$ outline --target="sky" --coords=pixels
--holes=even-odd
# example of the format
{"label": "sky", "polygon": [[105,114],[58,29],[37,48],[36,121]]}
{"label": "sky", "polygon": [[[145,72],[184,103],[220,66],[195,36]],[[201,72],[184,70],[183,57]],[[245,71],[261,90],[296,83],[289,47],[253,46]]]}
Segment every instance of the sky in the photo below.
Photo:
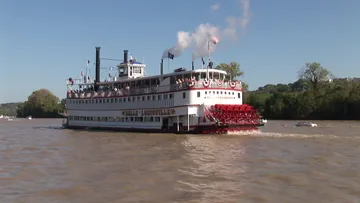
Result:
{"label": "sky", "polygon": [[[360,23],[359,0],[304,0],[300,1],[282,0],[207,0],[179,1],[157,0],[148,1],[142,0],[125,1],[121,0],[65,0],[59,1],[37,0],[0,0],[0,103],[24,101],[34,90],[47,88],[60,98],[64,98],[66,90],[66,79],[70,77],[79,78],[81,70],[85,70],[87,61],[91,61],[89,68],[94,74],[95,46],[101,46],[101,57],[117,59],[122,59],[124,49],[147,65],[146,74],[151,75],[159,74],[159,63],[164,51],[176,45],[178,40],[178,32],[183,31],[191,38],[198,37],[196,30],[201,24],[210,27],[221,39],[211,57],[216,64],[221,63],[238,62],[245,74],[241,79],[249,84],[251,90],[267,84],[290,83],[297,79],[298,71],[307,62],[318,62],[338,77],[360,77]],[[173,60],[165,60],[165,73],[180,67],[191,68],[192,54],[199,50],[197,45],[189,44],[187,48]],[[115,66],[117,62],[101,60],[101,67]],[[202,67],[199,57],[195,62],[196,67]],[[104,70],[101,79],[106,77]]]}

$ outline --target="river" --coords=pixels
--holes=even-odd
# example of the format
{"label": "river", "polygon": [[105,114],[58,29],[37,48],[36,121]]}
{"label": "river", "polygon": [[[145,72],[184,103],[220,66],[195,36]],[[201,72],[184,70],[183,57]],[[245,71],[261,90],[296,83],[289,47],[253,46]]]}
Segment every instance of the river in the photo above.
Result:
{"label": "river", "polygon": [[0,203],[125,203],[129,202],[210,203],[306,203],[360,203],[360,122],[344,121],[313,121],[320,126],[316,128],[304,127],[294,127],[295,121],[270,121],[259,132],[240,135],[190,135],[122,133],[94,131],[76,131],[61,129],[61,120],[51,119],[35,119],[15,121],[0,121]]}

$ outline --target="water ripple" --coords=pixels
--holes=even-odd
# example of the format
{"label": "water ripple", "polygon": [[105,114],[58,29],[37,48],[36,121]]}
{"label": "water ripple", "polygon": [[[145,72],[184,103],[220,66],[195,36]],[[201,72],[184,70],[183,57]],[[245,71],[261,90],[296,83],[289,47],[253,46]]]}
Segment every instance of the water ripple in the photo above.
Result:
{"label": "water ripple", "polygon": [[215,136],[121,133],[96,131],[73,131],[60,128],[61,120],[42,120],[34,119],[30,121],[0,122],[0,203],[15,202],[55,202],[90,203],[107,202],[111,203],[124,202],[172,202],[177,203],[258,202],[271,203],[286,202],[301,203],[305,202],[324,203],[335,202],[358,203],[360,198],[360,135],[357,122],[334,122],[318,121],[319,128],[294,128],[289,121],[271,121],[258,132],[248,132],[237,135]]}

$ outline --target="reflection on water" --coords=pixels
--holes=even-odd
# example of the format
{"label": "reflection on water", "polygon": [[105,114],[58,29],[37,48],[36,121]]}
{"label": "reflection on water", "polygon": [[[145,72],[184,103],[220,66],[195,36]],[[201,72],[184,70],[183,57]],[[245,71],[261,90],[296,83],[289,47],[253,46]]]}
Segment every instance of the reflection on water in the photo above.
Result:
{"label": "reflection on water", "polygon": [[119,133],[95,131],[72,131],[59,128],[62,120],[40,120],[35,119],[13,122],[0,122],[0,203],[15,202],[69,202],[73,203],[122,202],[264,202],[302,202],[333,202],[356,203],[360,202],[360,126],[359,122],[316,121],[318,128],[304,128],[294,127],[295,121],[269,121],[261,132],[227,136]]}
{"label": "reflection on water", "polygon": [[[190,136],[182,142],[189,157],[196,165],[192,167],[183,167],[185,168],[179,171],[190,176],[187,180],[179,180],[180,183],[184,184],[183,189],[185,191],[196,192],[200,192],[204,194],[195,202],[209,202],[210,200],[214,202],[227,202],[231,196],[236,196],[242,193],[242,184],[243,186],[242,178],[246,172],[246,166],[243,162],[242,158],[245,154],[246,150],[244,142],[230,139],[224,142],[224,137],[210,137]],[[235,143],[236,147],[233,147]]]}

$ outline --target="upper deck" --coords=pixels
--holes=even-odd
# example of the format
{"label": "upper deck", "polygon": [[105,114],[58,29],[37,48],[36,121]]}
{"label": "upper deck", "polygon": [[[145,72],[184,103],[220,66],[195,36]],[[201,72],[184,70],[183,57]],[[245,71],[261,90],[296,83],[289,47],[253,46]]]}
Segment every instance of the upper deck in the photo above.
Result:
{"label": "upper deck", "polygon": [[171,73],[163,74],[163,59],[161,60],[160,67],[161,75],[145,76],[145,71],[146,65],[138,61],[130,55],[128,58],[128,51],[124,50],[124,61],[116,66],[118,72],[114,77],[109,74],[109,78],[104,81],[100,81],[100,47],[96,47],[96,67],[95,80],[91,80],[88,75],[82,75],[84,80],[68,78],[67,83],[67,98],[91,98],[100,97],[127,96],[156,93],[161,93],[203,88],[218,89],[223,89],[242,90],[242,86],[241,82],[235,81],[230,81],[228,75],[225,71],[212,68],[212,62],[209,62],[208,68],[195,69],[193,65],[192,70],[180,68]]}
{"label": "upper deck", "polygon": [[82,83],[78,80],[74,80],[72,84],[68,83],[68,91],[67,98],[84,98],[105,97],[122,96],[126,95],[129,96],[145,94],[169,92],[196,89],[225,89],[242,90],[242,86],[241,82],[235,81],[229,81],[227,78],[227,74],[225,71],[214,69],[197,69],[195,70],[177,72],[161,75],[145,77],[140,77],[133,79],[127,79],[99,82],[99,89],[95,92],[95,83]]}

